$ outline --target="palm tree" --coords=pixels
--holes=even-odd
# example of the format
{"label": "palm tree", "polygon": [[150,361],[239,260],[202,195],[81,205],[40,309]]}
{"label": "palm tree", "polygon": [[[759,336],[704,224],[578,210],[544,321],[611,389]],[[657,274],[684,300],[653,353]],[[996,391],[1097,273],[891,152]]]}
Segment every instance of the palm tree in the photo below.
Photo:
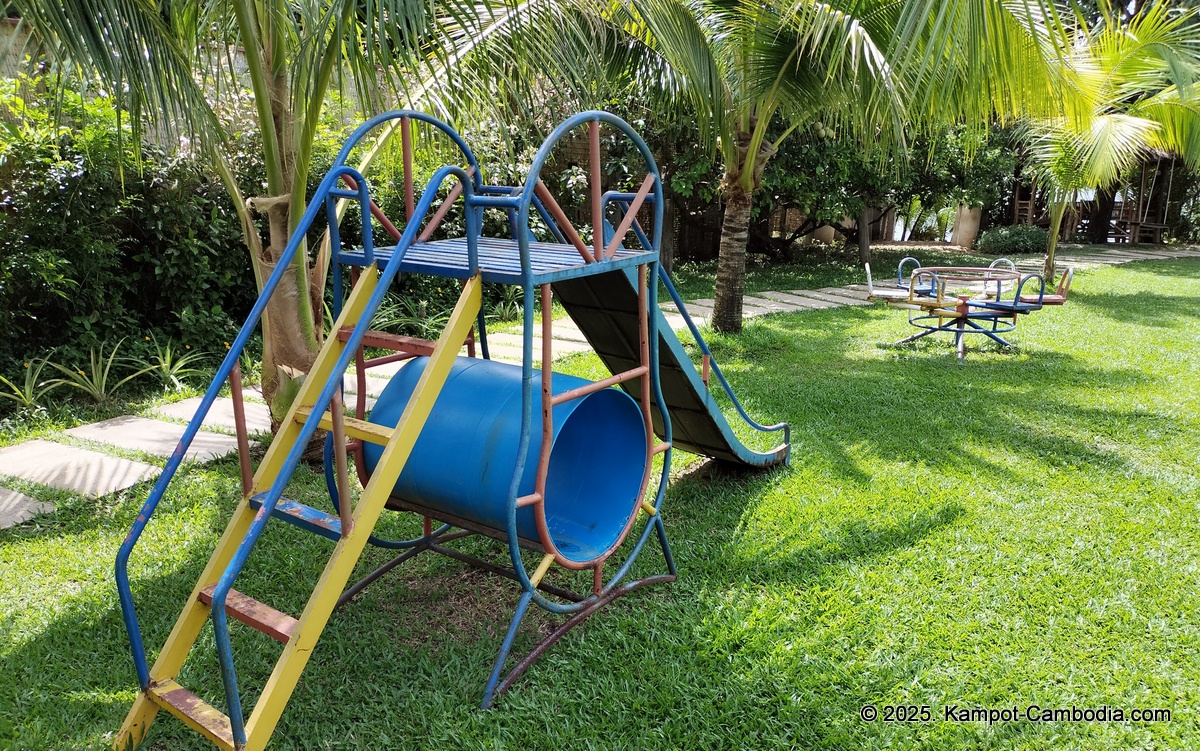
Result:
{"label": "palm tree", "polygon": [[[307,186],[318,125],[331,88],[348,76],[365,108],[378,109],[399,99],[415,101],[440,84],[462,54],[507,25],[513,16],[497,4],[456,0],[320,0],[298,4],[276,0],[195,0],[166,3],[148,0],[13,0],[11,5],[59,68],[97,76],[128,110],[138,136],[147,125],[166,133],[183,130],[194,136],[226,188],[237,211],[259,289],[275,265],[305,209]],[[323,337],[323,291],[328,260],[325,249],[314,258],[300,252],[263,319],[264,348],[263,391],[270,404],[282,371],[308,372]],[[242,87],[235,56],[243,60],[262,141],[264,195],[246,198],[237,183],[226,147],[229,135],[223,131],[205,92]],[[266,218],[268,243],[263,245],[254,213]]]}
{"label": "palm tree", "polygon": [[1024,130],[1028,162],[1035,177],[1048,192],[1050,229],[1043,275],[1050,281],[1054,277],[1056,244],[1066,209],[1079,188],[1113,189],[1124,174],[1155,150],[1179,155],[1191,169],[1200,166],[1200,98],[1194,88],[1200,73],[1200,16],[1173,8],[1164,1],[1143,5],[1136,14],[1126,17],[1126,9],[1104,8],[1102,20],[1094,29],[1080,34],[1070,57],[1071,82],[1063,113],[1055,118],[1029,119]]}
{"label": "palm tree", "polygon": [[1063,24],[1050,5],[994,3],[969,0],[803,0],[799,2],[719,0],[630,0],[607,5],[606,12],[645,54],[614,46],[635,67],[631,77],[643,85],[658,84],[669,96],[685,99],[707,140],[718,148],[724,165],[723,189],[725,202],[712,326],[720,331],[740,332],[747,235],[753,196],[760,186],[763,171],[783,140],[814,119],[831,123],[858,142],[866,153],[885,154],[903,148],[903,128],[930,122],[966,122],[985,128],[996,115],[1010,118],[1027,109],[1048,113],[1054,102],[1055,51]]}

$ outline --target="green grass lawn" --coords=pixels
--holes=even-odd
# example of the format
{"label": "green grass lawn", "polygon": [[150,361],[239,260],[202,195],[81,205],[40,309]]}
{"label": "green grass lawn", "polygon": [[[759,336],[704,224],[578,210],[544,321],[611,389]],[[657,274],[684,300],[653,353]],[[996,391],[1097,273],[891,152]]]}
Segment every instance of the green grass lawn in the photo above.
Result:
{"label": "green grass lawn", "polygon": [[[775,472],[721,475],[694,467],[667,492],[664,513],[680,572],[679,582],[626,596],[560,641],[490,712],[475,709],[518,591],[450,560],[425,558],[399,568],[332,619],[276,732],[272,749],[368,749],[1184,749],[1200,747],[1200,546],[1200,261],[1139,263],[1078,274],[1067,305],[1022,319],[1012,352],[972,340],[965,366],[959,366],[946,338],[898,348],[884,345],[911,332],[899,310],[842,308],[754,319],[740,338],[714,337],[713,348],[752,415],[792,423],[793,464]],[[148,489],[144,486],[98,501],[62,495],[58,511],[0,535],[0,749],[102,748],[134,699],[136,683],[111,576],[112,559]],[[130,566],[148,645],[160,646],[235,502],[239,476],[233,459],[186,470],[150,526]],[[271,529],[237,588],[297,615],[329,549],[326,542],[290,528]],[[1170,707],[1170,722],[946,722],[944,707],[1023,707]],[[234,635],[241,683],[251,698],[270,670],[279,645],[238,625]],[[222,698],[210,633],[202,639],[180,681],[217,703]],[[168,751],[208,748],[178,722],[161,712],[148,747]],[[905,723],[863,721],[860,706],[929,705],[933,720]],[[527,649],[556,619],[536,612],[523,625],[517,650]],[[304,470],[292,494],[316,504],[325,496],[319,476]],[[597,371],[596,360],[576,357],[566,367],[583,374]],[[414,531],[412,520],[388,519],[387,532]],[[638,567],[647,574],[659,564],[649,547]],[[360,569],[387,558],[376,550]]]}

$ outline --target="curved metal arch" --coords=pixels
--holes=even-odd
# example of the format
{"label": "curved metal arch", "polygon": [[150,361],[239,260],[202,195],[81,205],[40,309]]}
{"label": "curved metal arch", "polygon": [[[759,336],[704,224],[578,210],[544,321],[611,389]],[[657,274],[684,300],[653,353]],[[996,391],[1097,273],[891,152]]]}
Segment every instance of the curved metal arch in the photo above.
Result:
{"label": "curved metal arch", "polygon": [[[554,148],[568,132],[590,122],[605,123],[617,128],[634,143],[654,178],[654,225],[652,229],[652,248],[656,253],[661,246],[663,195],[661,175],[650,149],[642,138],[626,121],[608,112],[595,110],[579,113],[566,119],[550,133],[536,153],[517,199],[516,238],[522,267],[525,271],[524,298],[524,336],[522,425],[517,460],[509,490],[508,512],[506,521],[510,556],[517,579],[529,599],[547,611],[559,614],[574,614],[590,607],[615,588],[629,571],[653,529],[662,529],[662,522],[657,513],[650,518],[625,562],[604,586],[600,595],[594,594],[579,602],[565,604],[550,601],[535,587],[525,570],[517,532],[517,502],[520,481],[529,453],[533,423],[533,405],[532,372],[534,291],[529,256],[531,207],[535,210],[535,189],[540,179],[540,174]],[[656,512],[660,507],[669,475],[671,453],[669,449],[665,453],[655,505]],[[651,373],[658,372],[658,338],[654,317],[650,315]],[[657,264],[652,264],[648,276],[649,305],[657,306]],[[665,403],[657,377],[653,379],[652,392],[662,414],[666,415]],[[647,464],[647,473],[652,472],[652,464]],[[668,417],[668,442],[671,436]],[[603,263],[603,259],[596,259],[593,263]]]}
{"label": "curved metal arch", "polygon": [[372,117],[354,130],[344,143],[333,163],[334,167],[343,165],[355,147],[370,132],[381,125],[394,120],[406,118],[426,123],[437,128],[452,140],[466,159],[469,167],[473,168],[471,178],[472,186],[478,191],[482,186],[482,177],[479,163],[473,152],[459,133],[447,123],[429,114],[414,110],[393,110]]}

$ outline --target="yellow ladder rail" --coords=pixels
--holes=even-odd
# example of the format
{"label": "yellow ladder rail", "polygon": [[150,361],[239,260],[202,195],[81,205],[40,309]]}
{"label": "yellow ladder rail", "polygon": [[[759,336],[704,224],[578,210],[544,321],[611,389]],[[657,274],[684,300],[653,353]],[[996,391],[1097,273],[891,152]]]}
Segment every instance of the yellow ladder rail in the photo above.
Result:
{"label": "yellow ladder rail", "polygon": [[[354,511],[354,526],[336,545],[328,563],[292,633],[246,725],[247,742],[242,751],[265,748],[291,694],[357,562],[442,387],[460,347],[482,306],[482,282],[478,275],[468,281],[409,402],[385,448],[377,468]],[[141,742],[160,708],[166,708],[220,747],[227,747],[224,738],[211,732],[214,710],[205,712],[204,722],[198,722],[162,698],[178,685],[173,682],[210,613],[199,593],[218,581],[256,515],[248,499],[274,483],[320,391],[331,378],[342,376],[332,370],[345,345],[335,337],[327,338],[294,403],[256,473],[252,490],[238,505],[151,671],[151,689],[139,694],[114,741],[114,748],[129,749]],[[378,281],[376,272],[362,273],[333,330],[358,322]]]}

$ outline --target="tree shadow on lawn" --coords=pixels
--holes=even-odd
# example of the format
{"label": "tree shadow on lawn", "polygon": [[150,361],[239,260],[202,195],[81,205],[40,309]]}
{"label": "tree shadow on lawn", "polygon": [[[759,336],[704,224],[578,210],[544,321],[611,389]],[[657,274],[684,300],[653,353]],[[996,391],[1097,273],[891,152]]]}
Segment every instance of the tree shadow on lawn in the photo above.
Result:
{"label": "tree shadow on lawn", "polygon": [[1026,471],[1014,469],[1014,463],[1050,463],[1082,456],[1120,472],[1131,469],[1119,452],[1097,446],[1092,435],[1107,433],[1114,422],[1162,428],[1172,423],[1168,415],[1081,406],[1076,392],[1103,383],[1108,390],[1130,389],[1147,383],[1147,376],[1136,368],[1091,366],[1062,351],[1042,351],[1029,356],[1004,352],[981,353],[965,367],[958,367],[949,351],[939,347],[879,357],[864,350],[862,325],[879,318],[867,312],[844,310],[815,322],[810,318],[779,318],[783,325],[761,326],[738,347],[721,346],[724,355],[737,357],[729,376],[735,392],[753,416],[765,422],[786,421],[792,429],[792,465],[823,467],[831,480],[865,486],[876,479],[864,466],[866,459],[907,467],[915,491],[930,471],[968,473],[984,482],[1003,483]]}
{"label": "tree shadow on lawn", "polygon": [[1200,318],[1200,308],[1193,297],[1145,292],[1128,293],[1094,293],[1072,294],[1068,303],[1076,302],[1096,313],[1118,322],[1154,327],[1176,327],[1180,320]]}

